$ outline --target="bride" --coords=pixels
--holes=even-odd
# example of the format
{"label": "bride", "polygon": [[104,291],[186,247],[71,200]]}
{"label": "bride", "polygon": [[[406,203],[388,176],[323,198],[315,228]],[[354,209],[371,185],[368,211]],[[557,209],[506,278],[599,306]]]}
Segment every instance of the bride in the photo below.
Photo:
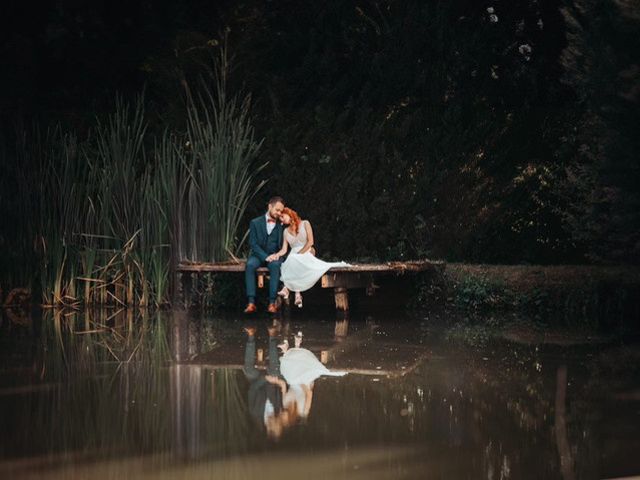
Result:
{"label": "bride", "polygon": [[278,258],[284,256],[290,245],[292,251],[281,266],[281,280],[284,284],[284,288],[277,294],[287,299],[291,290],[295,293],[295,303],[298,307],[302,308],[302,297],[300,292],[310,289],[331,267],[340,266],[349,266],[344,262],[325,262],[315,257],[313,230],[308,220],[301,220],[297,212],[289,208],[284,208],[279,220],[286,226],[282,248],[277,254]]}
{"label": "bride", "polygon": [[313,395],[314,381],[321,376],[344,376],[348,372],[340,371],[332,371],[326,368],[310,350],[301,347],[302,337],[301,331],[295,338],[295,348],[290,348],[286,339],[279,347],[284,354],[280,359],[280,373],[290,387],[283,396],[283,408],[300,418],[304,419],[309,416]]}

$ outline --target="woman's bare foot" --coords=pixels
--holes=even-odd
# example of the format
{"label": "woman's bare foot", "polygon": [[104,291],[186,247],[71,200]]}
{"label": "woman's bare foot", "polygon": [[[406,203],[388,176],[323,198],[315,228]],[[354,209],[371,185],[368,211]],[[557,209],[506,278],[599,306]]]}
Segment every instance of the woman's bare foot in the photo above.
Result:
{"label": "woman's bare foot", "polygon": [[285,300],[287,300],[289,296],[289,289],[288,291],[287,287],[283,287],[277,294],[277,295],[282,297]]}
{"label": "woman's bare foot", "polygon": [[302,308],[303,304],[302,303],[302,295],[299,293],[301,292],[295,292],[295,300],[294,302],[297,307]]}
{"label": "woman's bare foot", "polygon": [[283,342],[276,346],[282,351],[283,354],[287,352],[289,348],[288,340],[284,339]]}

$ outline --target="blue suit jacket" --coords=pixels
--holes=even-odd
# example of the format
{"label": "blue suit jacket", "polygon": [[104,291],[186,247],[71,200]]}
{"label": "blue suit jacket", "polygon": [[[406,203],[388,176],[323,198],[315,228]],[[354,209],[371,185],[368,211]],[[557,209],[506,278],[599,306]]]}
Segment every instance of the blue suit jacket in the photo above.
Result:
{"label": "blue suit jacket", "polygon": [[[251,249],[250,254],[256,256],[263,263],[269,255],[278,251],[282,247],[283,239],[283,227],[281,223],[277,222],[272,233],[273,238],[270,245],[269,236],[267,232],[267,222],[264,214],[250,221],[249,244]],[[275,245],[273,242],[275,239]]]}

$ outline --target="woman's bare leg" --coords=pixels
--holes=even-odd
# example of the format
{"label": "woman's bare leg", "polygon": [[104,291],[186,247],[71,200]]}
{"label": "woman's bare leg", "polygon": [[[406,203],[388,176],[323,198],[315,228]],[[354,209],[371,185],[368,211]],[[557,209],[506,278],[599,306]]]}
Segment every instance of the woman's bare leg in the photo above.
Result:
{"label": "woman's bare leg", "polygon": [[289,296],[289,291],[287,287],[285,285],[277,294],[282,297],[283,297],[283,299],[287,300]]}

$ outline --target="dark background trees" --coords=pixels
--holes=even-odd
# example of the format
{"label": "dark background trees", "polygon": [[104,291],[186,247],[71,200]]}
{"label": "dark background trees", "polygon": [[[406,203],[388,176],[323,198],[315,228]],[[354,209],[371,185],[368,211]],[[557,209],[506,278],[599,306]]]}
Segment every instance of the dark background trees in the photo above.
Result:
{"label": "dark background trees", "polygon": [[280,194],[315,225],[323,257],[392,259],[431,256],[452,260],[513,263],[636,262],[640,259],[638,170],[639,16],[632,3],[618,0],[419,1],[191,1],[87,2],[61,0],[42,5],[31,2],[5,7],[1,49],[5,73],[0,78],[5,145],[11,145],[12,134],[34,119],[44,123],[61,121],[82,132],[90,129],[95,117],[112,110],[116,91],[128,97],[144,89],[153,128],[181,127],[184,81],[192,82],[209,71],[211,54],[225,41],[234,56],[231,82],[234,89],[252,93],[254,122],[259,136],[266,138],[261,152],[269,182],[249,214],[258,214],[269,194]]}

